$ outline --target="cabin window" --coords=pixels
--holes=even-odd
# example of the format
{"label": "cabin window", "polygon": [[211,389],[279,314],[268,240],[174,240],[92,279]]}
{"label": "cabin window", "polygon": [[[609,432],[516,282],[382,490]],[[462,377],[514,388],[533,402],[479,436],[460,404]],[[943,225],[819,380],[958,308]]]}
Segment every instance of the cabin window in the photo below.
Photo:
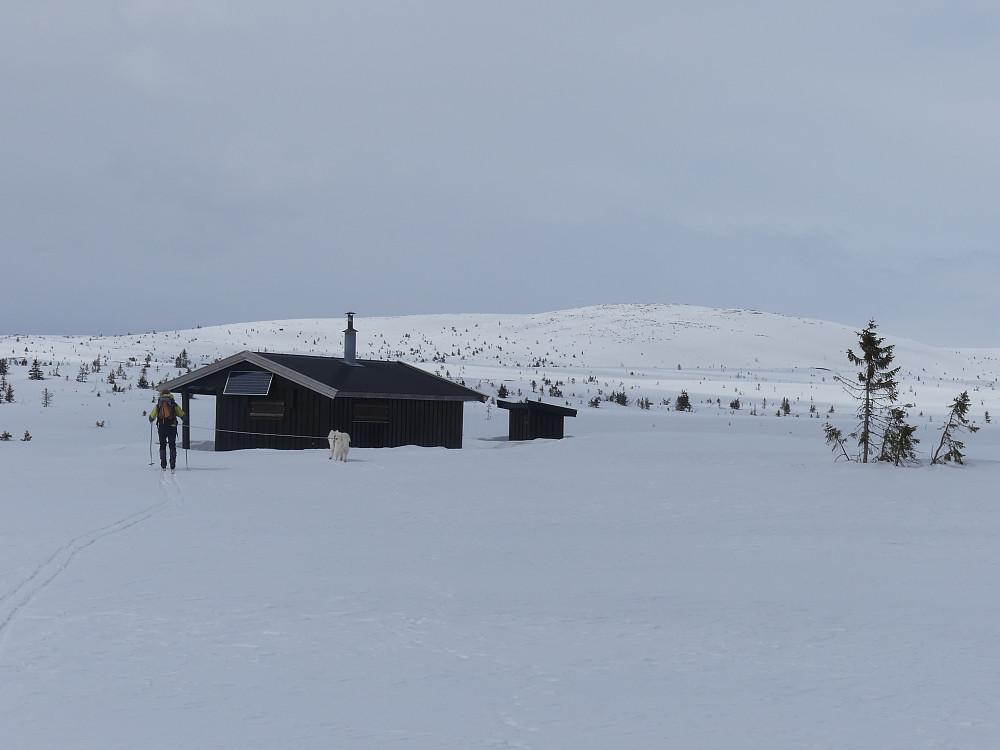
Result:
{"label": "cabin window", "polygon": [[253,419],[272,419],[279,420],[284,419],[285,413],[285,400],[251,399],[250,406],[250,417]]}
{"label": "cabin window", "polygon": [[353,407],[352,421],[356,422],[379,423],[389,423],[389,405],[388,401],[381,400],[377,401],[371,401],[360,401],[355,403]]}

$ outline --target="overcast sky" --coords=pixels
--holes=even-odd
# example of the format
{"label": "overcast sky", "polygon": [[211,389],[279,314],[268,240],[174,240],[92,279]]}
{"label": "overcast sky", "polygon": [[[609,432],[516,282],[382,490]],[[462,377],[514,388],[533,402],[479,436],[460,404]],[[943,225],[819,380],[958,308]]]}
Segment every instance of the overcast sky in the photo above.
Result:
{"label": "overcast sky", "polygon": [[0,333],[120,333],[277,318],[403,315],[440,312],[537,312],[603,303],[664,302],[756,309],[863,326],[874,316],[883,331],[942,345],[1000,346],[1000,246],[1000,5],[994,2],[871,0],[830,3],[722,1],[338,2],[331,0],[5,0],[0,16],[0,248]]}

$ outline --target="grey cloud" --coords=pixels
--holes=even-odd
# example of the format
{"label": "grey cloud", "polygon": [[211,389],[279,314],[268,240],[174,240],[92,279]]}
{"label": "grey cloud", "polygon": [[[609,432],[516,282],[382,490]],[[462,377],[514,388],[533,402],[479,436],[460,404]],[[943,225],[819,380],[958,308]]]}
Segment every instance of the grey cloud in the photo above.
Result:
{"label": "grey cloud", "polygon": [[[6,328],[55,332],[167,328],[210,322],[315,315],[348,305],[372,315],[446,311],[533,311],[601,302],[664,301],[759,309],[860,324],[877,313],[900,334],[942,342],[955,328],[878,279],[891,277],[927,298],[933,288],[970,322],[967,343],[993,343],[989,297],[963,288],[963,268],[986,290],[996,277],[998,105],[992,91],[1000,69],[1000,13],[987,3],[844,3],[822,7],[791,3],[529,3],[167,2],[29,3],[18,0],[8,10],[0,35],[0,91],[11,115],[0,119],[0,247],[16,259],[0,281]],[[190,298],[150,306],[145,280],[164,261],[175,265]],[[45,279],[54,298],[41,308],[28,304],[29,281]],[[85,285],[51,279],[56,269],[72,269]]]}

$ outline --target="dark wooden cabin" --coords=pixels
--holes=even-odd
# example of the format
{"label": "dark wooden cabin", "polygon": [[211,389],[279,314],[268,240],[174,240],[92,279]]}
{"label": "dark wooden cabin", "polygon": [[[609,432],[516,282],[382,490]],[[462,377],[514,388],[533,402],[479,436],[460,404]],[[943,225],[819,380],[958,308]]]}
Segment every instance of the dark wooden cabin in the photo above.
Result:
{"label": "dark wooden cabin", "polygon": [[538,438],[560,439],[564,438],[564,417],[576,417],[577,410],[566,407],[534,401],[513,402],[497,400],[497,406],[509,411],[509,440],[530,440]]}
{"label": "dark wooden cabin", "polygon": [[[352,447],[392,447],[411,445],[462,448],[464,402],[487,400],[485,395],[400,361],[363,360],[354,358],[353,326],[350,318],[344,358],[245,351],[157,386],[182,394],[182,408],[190,414],[192,396],[210,395],[215,397],[215,451],[258,448],[277,449],[329,448],[326,436],[333,428],[350,434]],[[189,428],[183,428],[183,447],[190,447]]]}

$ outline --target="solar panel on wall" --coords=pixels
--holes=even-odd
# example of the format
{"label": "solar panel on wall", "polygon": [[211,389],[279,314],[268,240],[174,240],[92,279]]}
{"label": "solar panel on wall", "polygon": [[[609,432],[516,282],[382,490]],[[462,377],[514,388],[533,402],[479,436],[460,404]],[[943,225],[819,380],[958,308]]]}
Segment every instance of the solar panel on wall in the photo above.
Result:
{"label": "solar panel on wall", "polygon": [[234,371],[229,373],[223,392],[224,395],[237,395],[260,396],[267,395],[273,378],[273,374],[265,371]]}

